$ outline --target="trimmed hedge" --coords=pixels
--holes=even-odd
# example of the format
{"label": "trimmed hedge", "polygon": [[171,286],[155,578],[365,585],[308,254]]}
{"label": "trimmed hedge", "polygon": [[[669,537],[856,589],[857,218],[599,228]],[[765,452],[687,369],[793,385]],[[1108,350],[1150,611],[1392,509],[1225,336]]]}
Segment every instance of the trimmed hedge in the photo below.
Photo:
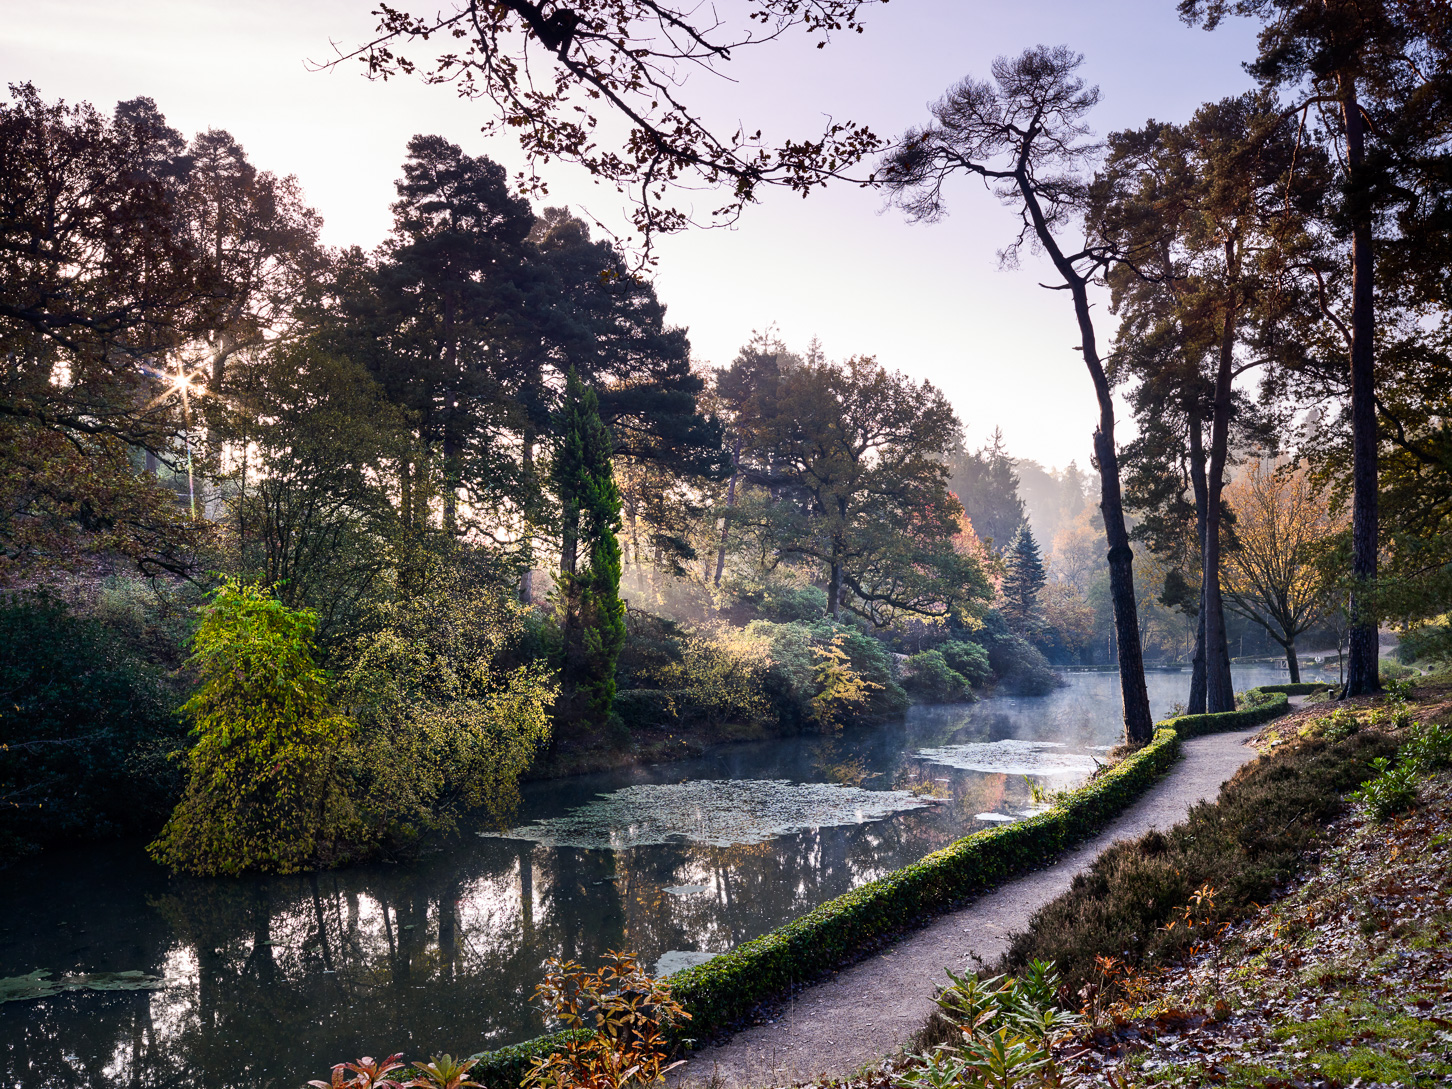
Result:
{"label": "trimmed hedge", "polygon": [[1294,683],[1258,686],[1260,691],[1270,693],[1280,693],[1289,696],[1313,694],[1317,692],[1335,690],[1337,685],[1324,682],[1298,682]]}
{"label": "trimmed hedge", "polygon": [[1250,690],[1269,694],[1274,698],[1264,703],[1248,709],[1229,712],[1182,716],[1169,720],[1159,725],[1172,727],[1182,740],[1211,733],[1244,729],[1261,724],[1287,712],[1289,708],[1289,696],[1278,687],[1262,687]]}
{"label": "trimmed hedge", "polygon": [[[785,993],[795,984],[814,979],[909,925],[1038,866],[1091,835],[1130,804],[1176,761],[1182,739],[1214,732],[1251,728],[1287,711],[1288,697],[1276,692],[1278,698],[1246,711],[1181,717],[1159,724],[1152,741],[1045,812],[1008,825],[971,834],[922,859],[829,901],[794,921],[672,977],[672,994],[693,1017],[687,1028],[692,1035],[707,1035],[744,1017],[759,1003]],[[568,1037],[557,1033],[485,1055],[470,1074],[489,1089],[516,1089],[531,1059],[558,1047]]]}
{"label": "trimmed hedge", "polygon": [[518,1089],[537,1058],[542,1058],[562,1048],[568,1041],[575,1040],[582,1043],[594,1035],[589,1029],[575,1029],[539,1037],[514,1045],[472,1056],[478,1062],[470,1071],[469,1077],[489,1089]]}

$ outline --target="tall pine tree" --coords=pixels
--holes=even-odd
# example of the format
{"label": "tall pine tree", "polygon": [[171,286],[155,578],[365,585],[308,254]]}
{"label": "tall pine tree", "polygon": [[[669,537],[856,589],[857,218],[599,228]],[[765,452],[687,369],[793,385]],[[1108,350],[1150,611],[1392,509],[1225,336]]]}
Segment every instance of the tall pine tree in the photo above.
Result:
{"label": "tall pine tree", "polygon": [[[563,723],[580,723],[588,727],[603,728],[609,717],[615,693],[615,665],[625,637],[624,606],[619,597],[622,552],[616,535],[620,528],[621,499],[614,479],[611,459],[613,443],[609,430],[600,418],[597,396],[570,369],[563,401],[558,418],[558,448],[552,477],[561,507],[561,544],[560,599],[563,609],[563,653],[559,720]],[[583,571],[579,561],[582,548],[587,555]]]}
{"label": "tall pine tree", "polygon": [[1015,626],[1021,631],[1027,631],[1032,625],[1037,605],[1037,597],[1046,582],[1046,574],[1038,546],[1029,525],[1025,521],[1013,537],[1005,555],[1006,573],[1001,590],[1006,603],[1004,609]]}

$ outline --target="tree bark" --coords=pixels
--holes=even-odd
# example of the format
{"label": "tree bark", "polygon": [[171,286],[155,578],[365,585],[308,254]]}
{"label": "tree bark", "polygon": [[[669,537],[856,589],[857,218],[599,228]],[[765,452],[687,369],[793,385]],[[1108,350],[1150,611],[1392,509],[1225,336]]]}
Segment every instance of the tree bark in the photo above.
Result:
{"label": "tree bark", "polygon": [[1124,516],[1121,483],[1114,438],[1114,409],[1111,390],[1098,353],[1087,293],[1087,282],[1061,250],[1037,199],[1034,181],[1027,175],[1026,151],[1014,176],[1038,237],[1070,291],[1081,336],[1080,350],[1093,382],[1100,410],[1100,419],[1093,438],[1101,486],[1101,506],[1108,546],[1108,555],[1126,739],[1132,745],[1142,745],[1151,741],[1154,729],[1145,682],[1132,569],[1133,557]]}
{"label": "tree bark", "polygon": [[1202,425],[1197,404],[1192,402],[1187,408],[1189,419],[1190,475],[1195,499],[1197,532],[1201,553],[1202,578],[1195,650],[1193,661],[1188,711],[1192,714],[1205,714],[1207,707],[1206,661],[1205,584],[1203,579],[1204,547],[1206,528],[1207,490]]}
{"label": "tree bark", "polygon": [[1206,698],[1209,713],[1234,711],[1235,700],[1230,668],[1220,576],[1220,537],[1221,501],[1228,450],[1228,430],[1231,411],[1237,300],[1235,295],[1238,269],[1238,252],[1233,239],[1227,239],[1225,246],[1230,295],[1226,303],[1212,407],[1210,456],[1207,474],[1202,543],[1202,596],[1205,619],[1206,669]]}
{"label": "tree bark", "polygon": [[[729,482],[726,503],[726,508],[728,512],[734,507],[742,446],[742,437],[738,435],[733,446],[732,459],[732,475]],[[723,518],[714,577],[713,585],[719,587],[722,581],[728,541],[729,525],[729,518]]]}
{"label": "tree bark", "polygon": [[1351,596],[1348,662],[1345,697],[1372,694],[1379,689],[1379,654],[1377,622],[1368,614],[1365,594],[1376,577],[1379,528],[1377,494],[1378,481],[1376,415],[1374,400],[1374,260],[1371,209],[1362,190],[1366,135],[1353,76],[1341,76],[1343,119],[1346,131],[1348,188],[1352,202],[1352,289],[1350,371],[1353,472],[1352,573],[1356,586]]}
{"label": "tree bark", "polygon": [[1205,656],[1204,651],[1204,613],[1202,608],[1197,620],[1197,630],[1194,653],[1192,660],[1191,681],[1187,712],[1191,714],[1206,714]]}
{"label": "tree bark", "polygon": [[1300,683],[1299,665],[1294,641],[1283,644],[1287,662],[1289,679],[1291,683]]}

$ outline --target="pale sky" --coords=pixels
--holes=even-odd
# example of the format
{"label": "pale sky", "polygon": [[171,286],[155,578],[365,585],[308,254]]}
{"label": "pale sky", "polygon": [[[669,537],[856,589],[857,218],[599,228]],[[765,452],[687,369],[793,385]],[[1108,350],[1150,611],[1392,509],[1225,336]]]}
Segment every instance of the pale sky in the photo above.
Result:
{"label": "pale sky", "polygon": [[[1000,271],[995,253],[1014,235],[1014,214],[966,179],[952,194],[952,216],[937,225],[910,225],[875,193],[841,185],[804,199],[771,192],[732,230],[694,231],[661,241],[657,285],[672,322],[688,327],[696,359],[726,365],[751,332],[774,322],[792,347],[818,336],[829,358],[868,353],[890,368],[932,381],[949,395],[975,446],[999,425],[1013,454],[1061,467],[1074,458],[1086,469],[1097,412],[1067,297],[1035,286],[1052,274],[1027,259],[1019,271]],[[413,133],[435,133],[517,170],[522,157],[507,137],[481,137],[483,107],[409,79],[371,84],[353,69],[312,72],[305,63],[367,36],[372,0],[106,0],[0,0],[0,70],[8,81],[32,81],[46,99],[88,100],[107,111],[120,99],[148,95],[185,135],[211,127],[229,129],[259,168],[297,176],[309,201],[324,216],[324,242],[370,248],[384,238],[405,143]],[[967,0],[897,0],[867,12],[867,33],[839,36],[821,51],[800,36],[738,53],[730,82],[697,72],[689,84],[712,115],[764,129],[766,139],[815,136],[827,115],[861,121],[887,137],[927,118],[926,106],[964,75],[986,76],[992,58],[1038,44],[1068,44],[1086,55],[1084,75],[1103,90],[1092,123],[1101,135],[1148,119],[1185,120],[1201,102],[1242,92],[1252,86],[1241,65],[1254,51],[1253,27],[1234,22],[1209,35],[1178,22],[1174,0],[971,2]],[[622,224],[623,200],[575,167],[557,163],[547,174],[553,203],[582,207],[605,224]],[[1112,335],[1113,317],[1096,308],[1101,343]],[[1121,412],[1120,442],[1131,434]],[[402,4],[420,13],[436,5]]]}

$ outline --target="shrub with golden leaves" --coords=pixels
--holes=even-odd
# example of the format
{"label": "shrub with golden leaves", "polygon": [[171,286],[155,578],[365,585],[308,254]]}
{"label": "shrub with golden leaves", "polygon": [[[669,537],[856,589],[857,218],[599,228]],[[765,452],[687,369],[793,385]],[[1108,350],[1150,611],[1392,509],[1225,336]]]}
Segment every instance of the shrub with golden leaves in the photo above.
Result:
{"label": "shrub with golden leaves", "polygon": [[633,1082],[648,1084],[663,1081],[664,1074],[681,1063],[668,1063],[670,1044],[665,1031],[671,1024],[691,1019],[689,1014],[672,998],[669,983],[644,974],[631,954],[606,952],[604,966],[592,973],[574,961],[548,960],[545,980],[536,987],[535,998],[568,1029],[587,1029],[594,1034],[586,1040],[570,1040],[562,1050],[536,1060],[524,1083],[525,1089],[617,1089]]}

